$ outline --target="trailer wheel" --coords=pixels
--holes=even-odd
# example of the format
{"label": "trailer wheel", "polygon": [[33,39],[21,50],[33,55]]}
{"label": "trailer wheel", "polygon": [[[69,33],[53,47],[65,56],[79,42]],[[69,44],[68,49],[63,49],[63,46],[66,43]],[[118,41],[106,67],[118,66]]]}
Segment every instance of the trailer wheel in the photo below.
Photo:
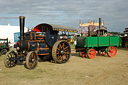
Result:
{"label": "trailer wheel", "polygon": [[116,55],[117,51],[116,47],[112,46],[111,45],[108,49],[107,55],[110,57],[114,57]]}
{"label": "trailer wheel", "polygon": [[106,54],[105,50],[99,50],[98,53],[99,55],[103,56],[107,55]]}
{"label": "trailer wheel", "polygon": [[10,52],[7,52],[4,58],[4,61],[5,67],[10,68],[14,67],[17,63],[17,61],[15,60],[17,56],[16,52],[12,51],[8,51]]}
{"label": "trailer wheel", "polygon": [[34,69],[37,65],[38,61],[38,57],[36,53],[37,52],[31,51],[27,54],[26,59],[26,67],[29,69]]}
{"label": "trailer wheel", "polygon": [[69,60],[71,53],[71,49],[69,44],[65,41],[57,41],[54,45],[52,49],[52,56],[54,61],[58,63],[65,63]]}
{"label": "trailer wheel", "polygon": [[79,55],[82,57],[86,57],[86,53],[81,51],[80,53],[79,51]]}
{"label": "trailer wheel", "polygon": [[0,53],[1,55],[5,55],[7,53],[7,49],[2,49]]}
{"label": "trailer wheel", "polygon": [[87,52],[87,56],[89,59],[93,59],[96,55],[96,53],[95,49],[89,49]]}

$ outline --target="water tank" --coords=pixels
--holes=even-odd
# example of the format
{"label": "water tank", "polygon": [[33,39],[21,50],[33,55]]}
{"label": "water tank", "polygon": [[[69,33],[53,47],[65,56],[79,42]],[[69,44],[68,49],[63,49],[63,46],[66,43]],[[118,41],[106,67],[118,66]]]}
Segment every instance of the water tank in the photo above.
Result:
{"label": "water tank", "polygon": [[84,47],[85,43],[85,37],[84,36],[80,36],[78,37],[77,38],[77,45],[75,46],[80,47]]}

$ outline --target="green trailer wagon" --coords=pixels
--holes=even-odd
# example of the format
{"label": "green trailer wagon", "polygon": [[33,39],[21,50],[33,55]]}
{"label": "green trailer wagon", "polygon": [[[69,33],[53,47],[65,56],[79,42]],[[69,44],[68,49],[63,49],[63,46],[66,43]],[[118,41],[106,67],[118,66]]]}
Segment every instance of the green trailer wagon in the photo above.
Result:
{"label": "green trailer wagon", "polygon": [[0,56],[6,54],[7,52],[8,51],[9,51],[8,38],[6,39],[0,39]]}
{"label": "green trailer wagon", "polygon": [[117,51],[116,47],[121,46],[121,41],[119,36],[105,36],[107,37],[103,36],[91,37],[87,37],[81,36],[77,38],[77,42],[75,46],[76,50],[76,52],[79,52],[81,57],[87,57],[91,59],[95,57],[96,55],[96,51],[97,51],[99,55],[104,56],[107,54],[109,57],[114,57],[116,55]]}

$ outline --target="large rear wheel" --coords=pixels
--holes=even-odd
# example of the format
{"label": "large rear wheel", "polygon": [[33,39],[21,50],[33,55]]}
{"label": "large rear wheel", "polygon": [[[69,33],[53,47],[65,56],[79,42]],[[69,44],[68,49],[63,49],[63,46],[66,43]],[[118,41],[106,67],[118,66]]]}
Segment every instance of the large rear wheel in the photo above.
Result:
{"label": "large rear wheel", "polygon": [[16,52],[12,51],[8,51],[10,52],[7,52],[4,58],[4,63],[7,68],[11,68],[15,66],[17,62],[16,60],[15,60],[17,56]]}
{"label": "large rear wheel", "polygon": [[26,67],[29,69],[34,69],[37,65],[38,61],[38,57],[36,53],[37,52],[31,51],[27,54],[26,59]]}
{"label": "large rear wheel", "polygon": [[65,63],[69,60],[71,53],[71,49],[69,44],[65,41],[57,41],[54,45],[52,49],[52,56],[54,61],[58,63]]}

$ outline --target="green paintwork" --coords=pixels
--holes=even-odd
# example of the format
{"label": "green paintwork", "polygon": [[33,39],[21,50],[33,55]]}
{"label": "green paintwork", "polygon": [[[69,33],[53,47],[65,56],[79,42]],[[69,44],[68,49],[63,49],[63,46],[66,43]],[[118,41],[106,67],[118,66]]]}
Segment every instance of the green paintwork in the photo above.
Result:
{"label": "green paintwork", "polygon": [[98,47],[98,38],[96,37],[86,37],[85,42],[85,43],[84,47]]}
{"label": "green paintwork", "polygon": [[7,43],[7,39],[0,39],[0,49],[7,48],[8,47]]}
{"label": "green paintwork", "polygon": [[118,36],[111,36],[110,39],[110,46],[119,46],[121,42],[120,37]]}
{"label": "green paintwork", "polygon": [[4,43],[0,43],[0,49],[5,48],[6,48],[6,44]]}
{"label": "green paintwork", "polygon": [[[84,38],[83,37],[80,39],[80,36],[78,40],[78,43],[77,43],[76,47],[85,47],[85,48],[89,48],[92,47],[93,49],[94,47],[109,47],[109,46],[115,46],[117,47],[121,45],[121,41],[119,36],[106,36],[106,37],[104,37],[102,36],[102,37],[100,36],[100,37],[85,37],[85,41],[84,42],[85,43],[84,46],[83,46],[83,44],[80,44],[83,43],[83,40]],[[80,42],[81,42],[81,43]]]}
{"label": "green paintwork", "polygon": [[99,42],[98,40],[99,44],[99,47],[109,46],[109,41],[110,37],[98,37]]}
{"label": "green paintwork", "polygon": [[84,47],[85,43],[85,37],[83,36],[79,36],[81,37],[77,37],[77,42],[76,47]]}

